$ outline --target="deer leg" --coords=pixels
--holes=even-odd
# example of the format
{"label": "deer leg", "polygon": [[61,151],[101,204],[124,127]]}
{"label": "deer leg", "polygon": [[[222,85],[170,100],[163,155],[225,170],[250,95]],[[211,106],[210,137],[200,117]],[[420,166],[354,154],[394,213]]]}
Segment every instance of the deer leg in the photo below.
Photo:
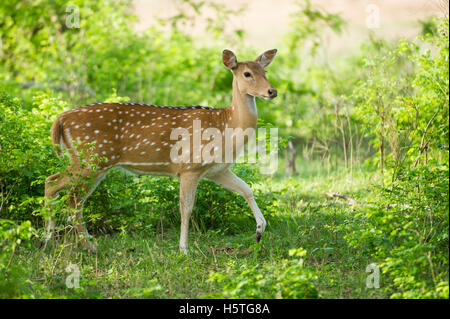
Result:
{"label": "deer leg", "polygon": [[[66,175],[62,176],[60,172],[50,176],[46,179],[45,186],[45,197],[50,198],[55,196],[64,188],[70,183],[70,177]],[[45,247],[49,241],[52,237],[55,226],[55,222],[49,217],[45,221],[45,229],[46,229],[44,237],[45,239]]]}
{"label": "deer leg", "polygon": [[259,242],[264,232],[266,225],[266,221],[255,201],[253,193],[250,187],[241,179],[229,170],[226,171],[213,176],[208,176],[208,178],[216,183],[221,185],[226,188],[232,191],[236,192],[240,194],[245,198],[251,209],[255,218],[257,226],[255,236],[256,241]]}
{"label": "deer leg", "polygon": [[76,233],[80,240],[84,248],[85,248],[92,252],[96,252],[96,246],[92,243],[90,234],[88,232],[85,226],[85,222],[83,220],[82,208],[84,203],[87,198],[87,195],[83,198],[78,198],[74,195],[71,194],[70,203],[70,208],[75,210],[75,227]]}
{"label": "deer leg", "polygon": [[195,200],[195,196],[197,187],[199,180],[199,176],[192,174],[181,175],[180,186],[180,200],[179,198],[181,217],[180,245],[180,250],[187,255],[189,222],[192,212]]}
{"label": "deer leg", "polygon": [[75,210],[75,217],[76,221],[75,228],[82,244],[85,248],[94,253],[97,249],[96,245],[92,243],[92,236],[88,233],[87,229],[83,220],[83,216],[82,212],[84,204],[90,195],[94,192],[96,188],[100,183],[106,175],[107,171],[104,171],[97,175],[93,183],[85,183],[81,185],[78,185],[73,188],[70,193],[70,207]]}

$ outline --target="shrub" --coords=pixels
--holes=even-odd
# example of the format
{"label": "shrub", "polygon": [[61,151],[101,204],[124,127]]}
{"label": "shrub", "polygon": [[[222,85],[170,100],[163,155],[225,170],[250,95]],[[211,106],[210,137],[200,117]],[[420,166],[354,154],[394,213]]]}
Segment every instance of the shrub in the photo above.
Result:
{"label": "shrub", "polygon": [[35,234],[35,230],[31,226],[30,221],[26,221],[20,224],[18,224],[10,220],[2,219],[0,217],[0,298],[20,297],[25,284],[23,279],[26,267],[12,263],[17,246],[21,244],[28,244],[31,237]]}
{"label": "shrub", "polygon": [[449,280],[448,276],[449,258],[448,244],[449,224],[448,220],[449,202],[448,165],[430,167],[424,167],[402,172],[399,182],[388,188],[381,188],[375,205],[367,207],[355,215],[355,223],[340,226],[348,233],[345,237],[351,247],[358,248],[361,255],[369,255],[378,262],[383,273],[384,282],[379,285],[393,298],[448,298]]}
{"label": "shrub", "polygon": [[14,98],[4,93],[0,93],[0,189],[3,195],[0,210],[0,214],[4,217],[20,221],[29,220],[34,209],[38,207],[35,199],[44,194],[43,189],[45,178],[63,166],[63,162],[56,156],[51,144],[50,133],[50,128],[55,118],[69,104],[55,98],[50,97],[44,93],[36,96],[30,110],[26,108],[18,98]]}

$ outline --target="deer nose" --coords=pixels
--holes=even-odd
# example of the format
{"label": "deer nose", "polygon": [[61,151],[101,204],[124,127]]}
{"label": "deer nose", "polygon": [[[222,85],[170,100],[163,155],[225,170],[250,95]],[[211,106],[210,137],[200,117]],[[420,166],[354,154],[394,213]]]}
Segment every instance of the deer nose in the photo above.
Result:
{"label": "deer nose", "polygon": [[272,88],[268,90],[269,97],[271,98],[275,98],[277,95],[277,90],[274,88]]}

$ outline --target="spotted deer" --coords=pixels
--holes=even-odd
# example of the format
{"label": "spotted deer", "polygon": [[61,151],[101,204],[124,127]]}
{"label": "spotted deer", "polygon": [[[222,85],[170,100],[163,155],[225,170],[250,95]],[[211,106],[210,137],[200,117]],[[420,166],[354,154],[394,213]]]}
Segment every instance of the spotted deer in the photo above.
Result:
{"label": "spotted deer", "polygon": [[[174,130],[184,130],[189,138],[202,129],[196,123],[208,128],[216,128],[220,136],[213,135],[224,143],[227,129],[256,129],[257,121],[257,112],[255,96],[269,100],[277,97],[277,91],[270,83],[266,77],[264,68],[270,64],[278,50],[274,49],[265,52],[252,61],[238,62],[234,52],[225,49],[222,55],[223,63],[233,74],[231,105],[225,108],[215,108],[199,106],[168,107],[130,103],[97,103],[72,109],[61,114],[55,121],[51,129],[52,144],[60,155],[64,148],[70,156],[70,163],[66,173],[58,173],[46,178],[45,196],[51,198],[65,188],[69,189],[70,206],[76,213],[77,222],[75,228],[84,246],[91,251],[97,250],[82,221],[82,210],[83,204],[112,167],[121,167],[135,174],[163,175],[175,177],[180,179],[179,202],[181,217],[180,250],[187,254],[189,220],[193,209],[197,185],[201,178],[206,178],[230,190],[241,194],[247,201],[254,215],[257,225],[255,237],[258,242],[266,228],[266,221],[256,203],[251,188],[230,170],[235,160],[243,150],[248,137],[242,142],[232,139],[232,159],[227,161],[221,154],[215,161],[202,161],[194,154],[205,146],[204,139],[192,143],[184,154],[184,161],[174,160]],[[84,149],[105,160],[96,162],[98,169],[94,171],[81,163],[79,154],[83,148],[85,142],[92,147]],[[83,183],[73,184],[72,176],[95,179],[93,183]],[[47,242],[54,230],[55,222],[47,219]]]}

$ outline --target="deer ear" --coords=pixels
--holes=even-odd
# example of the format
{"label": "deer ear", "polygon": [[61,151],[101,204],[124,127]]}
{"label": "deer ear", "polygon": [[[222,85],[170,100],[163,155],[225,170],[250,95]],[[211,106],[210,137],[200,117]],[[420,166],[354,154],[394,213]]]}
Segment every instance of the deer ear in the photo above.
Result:
{"label": "deer ear", "polygon": [[264,68],[268,66],[271,63],[277,52],[277,49],[272,49],[274,50],[269,50],[263,53],[255,59],[255,63],[256,62],[262,66]]}
{"label": "deer ear", "polygon": [[235,55],[232,51],[225,49],[222,54],[223,62],[226,67],[231,70],[235,69],[237,66],[237,59]]}

